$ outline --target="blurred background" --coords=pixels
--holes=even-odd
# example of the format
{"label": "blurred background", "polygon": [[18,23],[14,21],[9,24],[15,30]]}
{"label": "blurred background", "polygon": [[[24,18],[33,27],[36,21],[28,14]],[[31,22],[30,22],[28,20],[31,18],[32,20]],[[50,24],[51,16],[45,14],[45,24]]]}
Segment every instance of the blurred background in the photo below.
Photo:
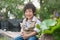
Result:
{"label": "blurred background", "polygon": [[[6,31],[20,31],[21,27],[20,28],[20,23],[21,23],[24,17],[24,14],[23,9],[25,4],[29,2],[31,2],[35,5],[36,9],[36,17],[41,21],[42,21],[46,19],[55,19],[55,20],[59,18],[60,18],[60,0],[0,0],[0,29],[4,29],[2,30],[6,29]],[[60,37],[59,35],[60,35],[60,34],[55,34],[54,37],[55,35],[56,40],[60,40],[59,36]],[[4,40],[3,37],[0,37],[0,40]]]}

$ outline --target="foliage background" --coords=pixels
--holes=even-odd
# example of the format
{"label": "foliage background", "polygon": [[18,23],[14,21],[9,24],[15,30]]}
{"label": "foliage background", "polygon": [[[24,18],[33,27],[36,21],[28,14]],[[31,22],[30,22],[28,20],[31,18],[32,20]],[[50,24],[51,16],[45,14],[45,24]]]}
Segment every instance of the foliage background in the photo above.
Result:
{"label": "foliage background", "polygon": [[[40,17],[40,20],[45,20],[46,19],[57,17],[59,18],[60,17],[60,0],[38,0],[40,2],[40,9],[37,9],[36,13],[37,13],[37,16],[39,16]],[[11,12],[11,14],[14,14],[15,15],[15,17],[19,19],[19,18],[23,18],[23,10],[22,9],[17,9],[16,7],[17,7],[17,5],[24,5],[24,2],[25,0],[0,0],[0,13],[1,13],[1,11],[3,8],[6,8],[6,12],[4,12],[4,17],[7,19],[8,19],[8,16],[7,16],[8,14],[7,14],[9,10]],[[52,35],[56,38],[56,40],[60,40],[59,36],[60,37],[60,32],[58,31]],[[58,13],[58,16],[56,16],[56,11]],[[31,1],[31,0],[28,0]],[[60,22],[60,21],[59,21]],[[58,30],[58,29],[57,30]]]}

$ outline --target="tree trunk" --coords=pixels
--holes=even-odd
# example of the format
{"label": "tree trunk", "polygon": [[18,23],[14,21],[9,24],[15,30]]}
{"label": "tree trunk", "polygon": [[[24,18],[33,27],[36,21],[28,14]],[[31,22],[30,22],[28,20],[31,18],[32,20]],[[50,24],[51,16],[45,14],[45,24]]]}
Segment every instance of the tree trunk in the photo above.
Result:
{"label": "tree trunk", "polygon": [[45,34],[41,36],[39,40],[54,40],[54,37],[52,35],[48,34]]}

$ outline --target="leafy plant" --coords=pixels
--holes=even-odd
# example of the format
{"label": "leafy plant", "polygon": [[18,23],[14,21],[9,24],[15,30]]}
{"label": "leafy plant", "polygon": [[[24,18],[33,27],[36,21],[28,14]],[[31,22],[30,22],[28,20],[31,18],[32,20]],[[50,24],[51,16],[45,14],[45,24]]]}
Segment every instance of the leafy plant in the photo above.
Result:
{"label": "leafy plant", "polygon": [[40,17],[42,20],[52,18],[52,16],[50,16],[55,14],[52,12],[56,11],[58,12],[58,13],[60,17],[60,9],[59,11],[60,7],[59,9],[60,5],[60,0],[40,0],[40,8],[41,6],[40,11]]}
{"label": "leafy plant", "polygon": [[60,18],[56,20],[48,19],[47,19],[43,21],[39,24],[36,25],[36,27],[40,30],[38,38],[39,37],[40,37],[41,34],[52,34],[55,39],[56,40],[60,40]]}
{"label": "leafy plant", "polygon": [[23,13],[22,9],[18,9],[17,7],[25,4],[24,3],[25,0],[0,0],[0,10],[3,10],[1,9],[6,8],[6,12],[4,14],[5,18],[8,18],[7,14],[8,16],[8,11],[10,11],[10,13],[14,15],[15,16],[17,16],[15,17],[20,19],[21,17],[22,19]]}
{"label": "leafy plant", "polygon": [[43,34],[52,34],[53,33],[55,28],[57,28],[55,26],[57,22],[55,21],[57,20],[47,19],[43,21],[42,21],[39,27],[39,24],[36,25],[37,28],[42,31]]}

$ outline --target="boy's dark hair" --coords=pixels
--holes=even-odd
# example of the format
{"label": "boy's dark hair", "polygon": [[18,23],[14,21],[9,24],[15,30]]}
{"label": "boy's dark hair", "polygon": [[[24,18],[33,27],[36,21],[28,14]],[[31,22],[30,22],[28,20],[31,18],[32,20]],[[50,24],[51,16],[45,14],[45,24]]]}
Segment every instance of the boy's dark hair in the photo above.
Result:
{"label": "boy's dark hair", "polygon": [[28,3],[24,6],[24,11],[25,13],[26,9],[32,9],[34,15],[37,15],[35,14],[36,10],[36,7],[30,2]]}

